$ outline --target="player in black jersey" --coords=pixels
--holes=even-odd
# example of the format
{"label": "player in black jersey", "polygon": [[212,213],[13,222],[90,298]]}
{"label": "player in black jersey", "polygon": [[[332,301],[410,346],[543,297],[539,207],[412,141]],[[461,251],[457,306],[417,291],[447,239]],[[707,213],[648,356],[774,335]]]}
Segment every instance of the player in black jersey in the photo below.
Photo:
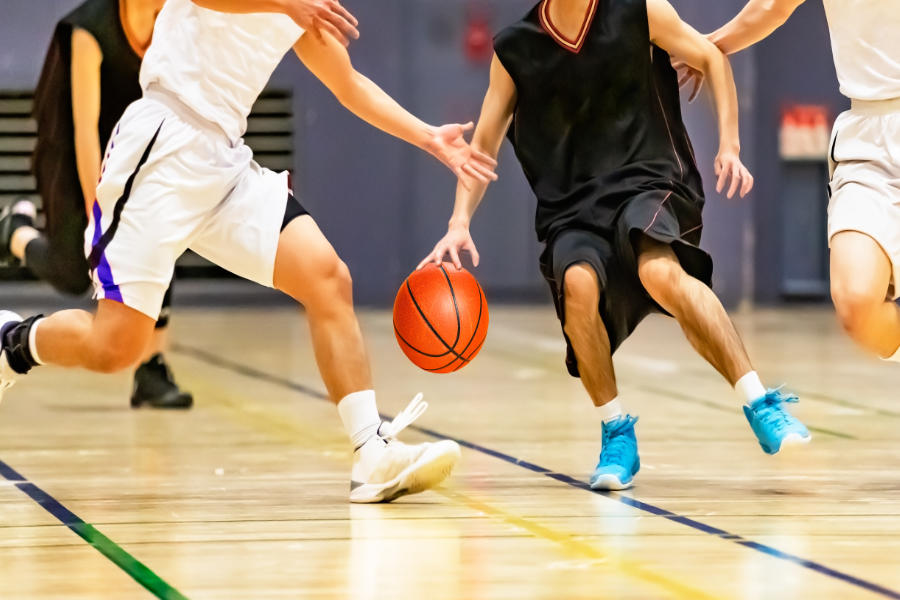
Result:
{"label": "player in black jersey", "polygon": [[[84,235],[97,181],[100,174],[101,156],[116,123],[128,105],[142,96],[138,79],[142,56],[150,42],[155,18],[165,0],[87,0],[62,19],[57,25],[35,96],[34,116],[38,124],[38,137],[33,159],[33,170],[46,215],[46,227],[42,233],[34,227],[35,206],[24,199],[7,208],[0,219],[0,261],[21,262],[39,278],[50,283],[60,292],[82,296],[91,286]],[[179,389],[163,356],[171,303],[171,287],[156,327],[155,338],[135,374],[131,403],[134,408],[144,405],[160,408],[189,408],[193,402],[192,395]]]}
{"label": "player in black jersey", "polygon": [[[647,314],[658,311],[676,318],[694,348],[734,386],[746,403],[743,410],[765,452],[774,454],[785,444],[808,442],[809,431],[782,406],[797,399],[765,388],[750,363],[740,337],[711,288],[712,259],[699,247],[704,191],[681,115],[676,76],[668,52],[705,73],[715,97],[721,145],[715,163],[719,191],[743,196],[752,188],[752,178],[739,159],[737,96],[729,63],[716,47],[682,21],[667,0],[543,0],[523,19],[502,31],[495,39],[490,83],[472,145],[495,157],[506,133],[537,198],[536,231],[545,246],[540,267],[551,288],[568,345],[567,366],[572,376],[579,376],[602,417],[602,452],[590,485],[597,490],[627,488],[640,467],[634,428],[636,418],[621,412],[611,355]],[[468,227],[487,185],[457,188],[456,203],[447,234],[423,262],[442,260],[448,253],[458,267],[460,250],[470,251],[476,266],[479,258]]]}

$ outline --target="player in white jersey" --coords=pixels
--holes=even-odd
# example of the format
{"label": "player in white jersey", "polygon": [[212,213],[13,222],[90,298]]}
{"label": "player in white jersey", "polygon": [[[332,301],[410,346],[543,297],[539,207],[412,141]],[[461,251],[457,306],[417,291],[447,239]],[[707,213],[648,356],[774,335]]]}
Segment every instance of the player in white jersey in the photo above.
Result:
{"label": "player in white jersey", "polygon": [[[108,145],[85,242],[99,305],[93,314],[75,309],[24,319],[10,312],[0,312],[0,393],[36,365],[78,366],[97,372],[115,372],[135,363],[148,342],[177,258],[188,248],[241,276],[285,292],[305,306],[319,369],[355,449],[350,498],[355,502],[387,501],[434,486],[449,474],[461,451],[454,441],[405,446],[394,437],[426,408],[418,397],[391,423],[381,423],[375,400],[368,359],[353,308],[350,272],[289,189],[287,175],[260,168],[241,139],[251,107],[285,52],[291,49],[349,110],[375,126],[431,153],[453,170],[464,183],[494,179],[494,160],[468,146],[462,133],[472,125],[429,126],[404,110],[375,84],[354,70],[342,42],[355,35],[355,20],[333,0],[168,0],[158,17],[153,41],[144,59],[141,75],[144,97],[126,109]],[[304,35],[303,23],[314,27],[315,35]]]}
{"label": "player in white jersey", "polygon": [[[824,0],[831,38],[834,60],[841,92],[851,100],[851,109],[838,117],[833,131],[829,155],[831,172],[828,233],[831,250],[831,293],[840,321],[847,332],[861,347],[885,359],[900,363],[900,309],[895,301],[900,295],[900,2],[896,0]],[[726,54],[734,53],[759,41],[781,26],[804,0],[751,0],[734,19],[708,37]],[[692,96],[696,95],[701,79],[694,73],[685,73],[684,82],[694,84]]]}

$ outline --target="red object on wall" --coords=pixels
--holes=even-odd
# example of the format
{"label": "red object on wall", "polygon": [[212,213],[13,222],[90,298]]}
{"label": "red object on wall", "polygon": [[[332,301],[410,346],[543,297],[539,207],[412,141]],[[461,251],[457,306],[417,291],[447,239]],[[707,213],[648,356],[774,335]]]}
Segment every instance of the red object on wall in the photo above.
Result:
{"label": "red object on wall", "polygon": [[468,16],[464,33],[464,50],[466,58],[471,62],[486,62],[490,60],[493,55],[493,46],[491,29],[488,20],[484,15],[476,14],[472,14]]}

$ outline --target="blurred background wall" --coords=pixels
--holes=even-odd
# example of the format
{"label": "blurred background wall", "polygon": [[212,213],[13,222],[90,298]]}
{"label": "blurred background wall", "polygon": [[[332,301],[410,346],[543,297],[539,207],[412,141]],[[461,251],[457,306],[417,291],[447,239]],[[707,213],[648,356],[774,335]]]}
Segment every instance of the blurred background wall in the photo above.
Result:
{"label": "blurred background wall", "polygon": [[[822,165],[799,170],[783,163],[777,155],[778,126],[782,107],[795,102],[827,104],[834,116],[848,103],[838,94],[821,2],[807,2],[784,28],[758,47],[732,58],[742,109],[742,157],[756,176],[757,188],[747,200],[731,202],[714,194],[712,166],[717,144],[714,115],[706,98],[683,108],[707,185],[704,244],[716,260],[715,287],[730,306],[747,300],[774,304],[790,298],[783,288],[785,265],[798,256],[814,266],[824,260],[824,231],[818,226],[826,203]],[[429,157],[369,127],[341,108],[291,55],[274,75],[272,86],[293,89],[295,101],[296,190],[353,271],[358,302],[366,304],[389,304],[401,280],[445,231],[454,192],[453,176]],[[489,53],[484,53],[484,37],[523,15],[534,4],[529,0],[345,0],[361,22],[362,37],[350,49],[355,65],[423,119],[432,123],[476,120],[487,81]],[[537,268],[538,247],[532,228],[534,200],[508,145],[501,154],[500,181],[491,188],[472,229],[483,258],[478,276],[493,299],[531,300],[548,298]],[[0,32],[0,90],[34,89],[45,52],[55,21],[77,4],[77,0],[4,0]],[[683,17],[704,33],[732,18],[744,3],[740,0],[672,0]]]}

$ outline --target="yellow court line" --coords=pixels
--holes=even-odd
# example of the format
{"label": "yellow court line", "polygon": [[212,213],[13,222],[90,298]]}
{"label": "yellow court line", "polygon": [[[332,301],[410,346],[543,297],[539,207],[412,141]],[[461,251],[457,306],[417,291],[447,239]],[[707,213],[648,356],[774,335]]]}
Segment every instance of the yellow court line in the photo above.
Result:
{"label": "yellow court line", "polygon": [[[433,490],[454,502],[523,529],[535,536],[552,542],[569,556],[599,560],[631,577],[664,589],[672,597],[690,600],[715,600],[719,597],[646,568],[637,561],[624,558],[621,554],[575,539],[571,534],[545,526],[485,503],[459,491],[441,487]],[[194,379],[184,374],[182,376],[203,400],[204,406],[211,405],[222,410],[218,411],[233,422],[243,425],[251,425],[257,429],[276,436],[295,446],[306,446],[311,439],[323,439],[323,428],[313,428],[295,420],[290,416],[237,399],[230,393],[216,385]],[[335,461],[335,457],[326,457]]]}

